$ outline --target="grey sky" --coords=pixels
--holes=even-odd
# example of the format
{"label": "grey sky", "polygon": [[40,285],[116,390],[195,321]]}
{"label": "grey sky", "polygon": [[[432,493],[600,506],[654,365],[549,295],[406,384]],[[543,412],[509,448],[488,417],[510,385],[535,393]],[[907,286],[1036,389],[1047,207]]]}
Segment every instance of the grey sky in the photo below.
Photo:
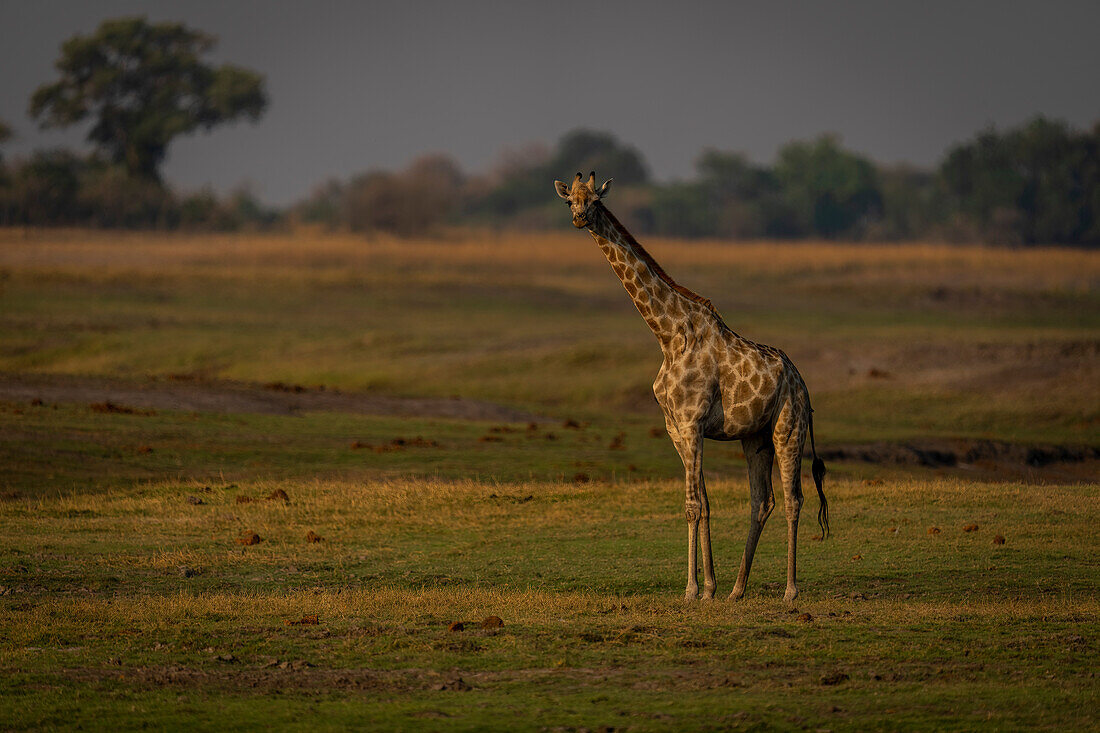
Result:
{"label": "grey sky", "polygon": [[576,2],[251,2],[223,0],[183,2],[0,0],[0,115],[18,134],[5,148],[10,156],[53,145],[82,146],[82,133],[42,133],[25,114],[34,87],[51,80],[60,42],[74,34],[91,32],[103,18],[142,13],[152,20],[180,20],[220,37],[215,57],[265,73],[272,104],[259,125],[242,124],[179,140],[170,147],[166,176],[185,189],[210,184],[221,191],[246,183],[264,200],[282,204],[304,195],[320,181],[377,167],[397,168],[424,152],[447,151],[471,172],[490,167],[503,148],[554,139],[575,126],[609,130],[641,150],[658,179],[689,176],[697,153],[706,146],[742,151],[763,163],[787,140],[837,131],[847,145],[884,162],[935,163],[947,146],[990,124],[1010,126],[1040,113],[1086,127],[1099,120],[1100,2],[811,2],[804,3]]}

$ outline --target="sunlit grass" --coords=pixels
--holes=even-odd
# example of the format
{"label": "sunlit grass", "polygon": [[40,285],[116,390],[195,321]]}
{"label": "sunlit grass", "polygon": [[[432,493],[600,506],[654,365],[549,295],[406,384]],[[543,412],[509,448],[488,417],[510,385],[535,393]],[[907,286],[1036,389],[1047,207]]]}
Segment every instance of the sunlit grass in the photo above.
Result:
{"label": "sunlit grass", "polygon": [[[205,235],[0,231],[0,306],[0,371],[139,377],[175,375],[298,383],[399,395],[477,398],[562,415],[566,411],[593,419],[611,414],[654,414],[650,385],[660,363],[659,349],[591,240],[582,233],[455,232],[449,239],[411,241],[335,234]],[[1028,422],[1026,415],[1050,411],[1068,417],[1056,440],[1094,441],[1100,393],[1095,344],[1100,343],[1100,254],[1066,249],[1010,250],[928,244],[743,243],[652,241],[649,247],[678,280],[712,298],[731,327],[749,338],[781,347],[794,358],[816,398],[832,406],[818,415],[819,431],[874,439],[860,424],[897,420],[895,404],[861,397],[887,387],[896,394],[937,395],[920,401],[917,434],[947,434],[986,423],[990,434],[1037,440],[1051,421]],[[988,409],[988,416],[953,414],[970,400]],[[889,376],[884,385],[867,378],[872,368]]]}
{"label": "sunlit grass", "polygon": [[[136,706],[167,726],[202,720],[214,710],[233,709],[257,722],[282,720],[275,697],[323,706],[339,722],[357,714],[398,727],[414,727],[424,714],[445,710],[449,726],[503,729],[557,723],[598,727],[610,719],[635,728],[705,727],[716,713],[747,724],[865,727],[919,728],[945,721],[976,721],[1009,727],[1081,724],[1095,690],[1086,654],[1100,634],[1093,532],[1100,503],[1096,488],[932,481],[830,482],[835,537],[826,542],[804,541],[800,553],[801,595],[793,606],[782,602],[785,533],[778,515],[766,529],[746,600],[684,604],[680,482],[589,483],[399,480],[384,481],[247,481],[232,487],[158,481],[124,493],[9,502],[0,507],[3,542],[0,665],[9,684],[0,697],[8,722],[34,727],[64,709],[75,722],[111,719]],[[711,486],[720,590],[729,590],[740,552],[748,509],[742,480],[728,479]],[[235,543],[242,530],[256,531],[264,541],[251,547]],[[504,619],[499,631],[477,628],[488,615]],[[276,489],[286,490],[290,504],[262,498]],[[317,626],[286,625],[316,615]],[[456,678],[472,690],[448,689]],[[325,539],[306,543],[308,529]]]}
{"label": "sunlit grass", "polygon": [[[0,719],[10,729],[136,727],[223,729],[230,719],[249,727],[328,729],[951,729],[1090,728],[1098,695],[1092,659],[1100,639],[1096,522],[1100,517],[1098,483],[978,482],[920,467],[831,463],[826,483],[834,536],[815,542],[816,497],[809,490],[800,533],[800,597],[784,604],[785,532],[782,498],[763,535],[745,600],[727,602],[749,524],[745,463],[738,444],[706,444],[705,462],[721,601],[686,604],[682,469],[649,390],[661,353],[591,240],[583,233],[454,232],[448,239],[411,241],[337,234],[204,235],[2,230],[0,234],[0,372],[114,376],[138,385],[274,381],[387,395],[476,398],[530,410],[536,425],[347,413],[243,414],[162,409],[127,414],[95,412],[86,402],[0,401]],[[788,351],[811,386],[818,445],[937,437],[1096,444],[1100,427],[1100,254],[1065,249],[1009,250],[924,244],[682,242],[656,239],[645,244],[680,282],[714,299],[732,329]],[[393,449],[393,439],[418,437],[424,444]],[[478,627],[490,614],[504,619],[502,629]]]}

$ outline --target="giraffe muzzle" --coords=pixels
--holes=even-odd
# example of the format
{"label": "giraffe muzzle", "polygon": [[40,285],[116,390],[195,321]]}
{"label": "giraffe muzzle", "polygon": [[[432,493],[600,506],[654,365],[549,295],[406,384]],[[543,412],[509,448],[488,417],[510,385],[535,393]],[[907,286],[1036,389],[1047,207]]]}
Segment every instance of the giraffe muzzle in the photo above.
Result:
{"label": "giraffe muzzle", "polygon": [[577,228],[584,228],[588,225],[585,217],[581,216],[582,217],[573,217],[572,221],[573,225]]}

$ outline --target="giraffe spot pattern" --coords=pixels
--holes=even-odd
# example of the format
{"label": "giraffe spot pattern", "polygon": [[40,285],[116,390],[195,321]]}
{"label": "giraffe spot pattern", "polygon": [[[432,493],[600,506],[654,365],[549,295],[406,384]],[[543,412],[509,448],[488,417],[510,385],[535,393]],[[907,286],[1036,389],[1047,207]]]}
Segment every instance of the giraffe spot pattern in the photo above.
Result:
{"label": "giraffe spot pattern", "polygon": [[[802,502],[800,479],[801,458],[810,420],[809,398],[804,381],[786,355],[777,348],[745,340],[729,329],[708,300],[676,284],[600,202],[593,174],[586,183],[578,176],[567,196],[565,184],[558,185],[560,195],[568,199],[576,222],[584,221],[639,311],[661,343],[665,358],[652,387],[665,416],[666,428],[684,462],[686,472],[685,505],[689,521],[706,523],[708,512],[698,447],[702,436],[744,440],[767,451],[768,470],[776,460],[784,486],[788,520],[796,523]],[[775,505],[770,489],[753,499],[753,511],[763,523]],[[788,567],[788,601],[795,596],[793,546]],[[703,559],[707,586],[713,590],[713,570],[708,550]],[[697,587],[693,559],[689,564],[689,591]],[[746,577],[739,576],[735,589],[743,591]]]}

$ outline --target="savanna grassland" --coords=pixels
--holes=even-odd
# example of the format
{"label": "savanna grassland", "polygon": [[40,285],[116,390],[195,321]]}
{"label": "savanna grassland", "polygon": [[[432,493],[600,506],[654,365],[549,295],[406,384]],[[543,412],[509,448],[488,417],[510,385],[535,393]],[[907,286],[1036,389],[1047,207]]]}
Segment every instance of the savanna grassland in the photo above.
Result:
{"label": "savanna grassland", "polygon": [[468,233],[420,241],[321,234],[203,236],[7,230],[0,240],[0,728],[54,728],[549,729],[1094,729],[1100,693],[1094,662],[1100,645],[1100,460],[1100,254],[1066,249],[1001,250],[978,247],[653,241],[644,243],[678,281],[712,298],[730,326],[745,337],[782,347],[799,366],[813,394],[818,447],[828,456],[832,538],[816,542],[816,498],[808,498],[799,557],[800,597],[783,603],[785,534],[780,510],[765,529],[745,600],[726,602],[743,546],[748,512],[745,466],[739,444],[708,444],[705,458],[721,599],[685,604],[682,470],[648,389],[661,360],[655,342],[587,234]]}

